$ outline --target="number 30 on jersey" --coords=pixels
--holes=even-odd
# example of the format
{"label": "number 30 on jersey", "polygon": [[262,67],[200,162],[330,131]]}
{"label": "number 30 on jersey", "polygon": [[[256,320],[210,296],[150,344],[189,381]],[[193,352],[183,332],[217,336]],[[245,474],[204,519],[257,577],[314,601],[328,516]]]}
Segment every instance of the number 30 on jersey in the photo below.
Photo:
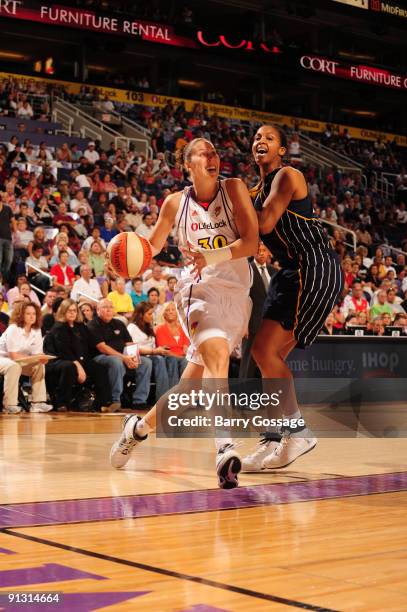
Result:
{"label": "number 30 on jersey", "polygon": [[225,236],[221,235],[217,235],[211,238],[210,236],[198,239],[199,246],[205,249],[218,249],[227,246],[227,240]]}

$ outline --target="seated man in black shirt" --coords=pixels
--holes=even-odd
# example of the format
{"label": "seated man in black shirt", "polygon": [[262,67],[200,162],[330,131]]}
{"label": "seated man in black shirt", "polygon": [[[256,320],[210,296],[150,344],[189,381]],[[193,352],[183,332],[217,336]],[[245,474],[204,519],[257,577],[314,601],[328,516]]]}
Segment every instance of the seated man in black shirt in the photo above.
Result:
{"label": "seated man in black shirt", "polygon": [[113,411],[120,409],[120,400],[123,390],[123,379],[126,374],[134,375],[136,386],[133,396],[133,408],[144,408],[149,394],[152,369],[152,361],[142,355],[139,362],[131,356],[123,354],[125,347],[134,344],[124,324],[120,321],[114,318],[114,308],[109,299],[102,299],[97,306],[97,316],[87,324],[91,335],[91,340],[97,354],[94,358],[97,362],[102,363],[108,370],[113,404],[109,407]]}
{"label": "seated man in black shirt", "polygon": [[160,265],[170,267],[179,267],[181,262],[181,254],[178,248],[174,245],[170,245],[168,241],[166,241],[163,248],[160,253],[156,255],[155,259]]}

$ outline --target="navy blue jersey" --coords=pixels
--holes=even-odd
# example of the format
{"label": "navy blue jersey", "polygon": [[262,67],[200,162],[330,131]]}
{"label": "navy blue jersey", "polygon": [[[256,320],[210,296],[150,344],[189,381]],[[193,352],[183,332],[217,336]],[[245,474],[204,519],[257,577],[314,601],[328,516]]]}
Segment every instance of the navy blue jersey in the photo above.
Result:
{"label": "navy blue jersey", "polygon": [[[261,239],[282,267],[271,280],[267,297],[264,305],[263,318],[278,321],[284,329],[293,331],[298,347],[304,348],[313,342],[341,294],[343,286],[343,275],[338,258],[330,244],[328,236],[312,209],[310,198],[307,194],[305,198],[291,201],[274,228],[270,233],[260,235]],[[263,186],[255,189],[251,192],[256,210],[261,210],[264,202],[269,194],[272,182],[280,168],[267,175]]]}
{"label": "navy blue jersey", "polygon": [[[310,198],[308,194],[305,198],[291,201],[275,227],[269,234],[261,234],[261,239],[283,268],[298,269],[306,256],[322,248],[324,250],[331,249],[328,236],[313,211]],[[260,211],[270,191],[272,183],[280,168],[278,168],[266,176],[264,185],[256,191],[252,189],[252,196],[255,195],[254,204],[256,210]]]}

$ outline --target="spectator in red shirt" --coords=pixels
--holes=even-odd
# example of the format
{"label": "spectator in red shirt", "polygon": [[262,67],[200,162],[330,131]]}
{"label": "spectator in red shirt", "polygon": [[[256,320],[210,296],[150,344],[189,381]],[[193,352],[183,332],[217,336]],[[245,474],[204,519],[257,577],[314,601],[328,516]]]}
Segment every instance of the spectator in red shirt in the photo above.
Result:
{"label": "spectator in red shirt", "polygon": [[163,317],[165,322],[157,327],[155,331],[157,346],[166,346],[170,350],[170,354],[182,358],[184,358],[190,343],[181,326],[179,321],[178,316],[174,302],[167,302],[163,311]]}
{"label": "spectator in red shirt", "polygon": [[179,321],[178,316],[174,302],[168,302],[165,306],[163,312],[164,323],[158,326],[155,330],[156,341],[157,347],[166,347],[169,351],[169,355],[175,358],[174,362],[177,368],[177,380],[171,381],[175,384],[177,384],[187,364],[185,356],[190,343],[181,326]]}
{"label": "spectator in red shirt", "polygon": [[57,214],[53,217],[53,225],[57,227],[63,224],[68,224],[66,225],[72,226],[76,225],[76,221],[68,214],[67,206],[65,202],[60,201]]}
{"label": "spectator in red shirt", "polygon": [[59,253],[59,263],[54,265],[50,270],[50,274],[56,278],[57,284],[61,285],[71,290],[75,277],[74,270],[67,264],[69,255],[66,250],[61,250]]}

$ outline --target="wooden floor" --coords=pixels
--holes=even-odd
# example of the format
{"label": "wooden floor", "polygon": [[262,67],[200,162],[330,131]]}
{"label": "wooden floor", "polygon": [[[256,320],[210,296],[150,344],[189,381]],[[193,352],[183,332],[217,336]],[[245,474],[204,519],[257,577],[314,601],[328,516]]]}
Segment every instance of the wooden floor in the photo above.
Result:
{"label": "wooden floor", "polygon": [[[0,610],[35,609],[81,611],[104,609],[109,610],[199,612],[276,610],[407,611],[407,445],[405,439],[389,438],[321,439],[316,449],[286,469],[274,473],[242,474],[240,488],[229,492],[216,489],[212,440],[156,440],[153,435],[140,447],[124,471],[111,470],[108,460],[109,449],[121,426],[121,417],[114,415],[1,415],[0,547]],[[58,607],[6,607],[2,592],[61,592],[63,600]],[[256,442],[248,440],[242,454]]]}

